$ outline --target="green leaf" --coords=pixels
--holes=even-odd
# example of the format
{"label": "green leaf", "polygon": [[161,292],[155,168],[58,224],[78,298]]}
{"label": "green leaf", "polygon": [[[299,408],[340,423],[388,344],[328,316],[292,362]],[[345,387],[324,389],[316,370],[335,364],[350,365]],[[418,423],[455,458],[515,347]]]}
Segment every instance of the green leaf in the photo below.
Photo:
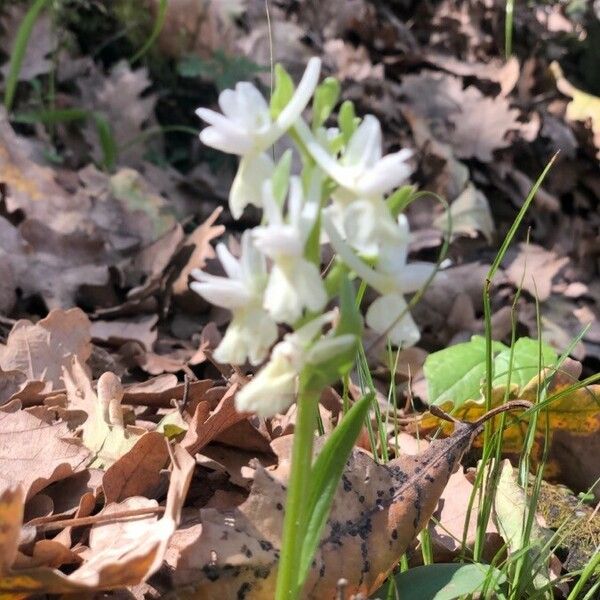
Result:
{"label": "green leaf", "polygon": [[355,403],[346,414],[340,423],[327,439],[311,470],[311,484],[308,496],[308,507],[307,511],[308,519],[306,532],[303,538],[299,565],[297,586],[301,587],[310,569],[311,562],[318,545],[331,508],[332,502],[343,472],[344,467],[363,425],[373,398],[373,394],[368,394]]}
{"label": "green leaf", "polygon": [[168,0],[159,0],[154,23],[152,31],[143,45],[130,60],[130,63],[134,63],[147,53],[159,36],[163,28],[166,19],[166,15],[168,4]]}
{"label": "green leaf", "polygon": [[356,116],[355,112],[354,105],[351,101],[347,100],[341,105],[338,116],[338,124],[344,138],[344,142],[347,143],[358,126],[359,120]]}
{"label": "green leaf", "polygon": [[271,115],[273,119],[276,119],[291,99],[293,95],[295,87],[292,79],[283,66],[278,63],[275,67],[275,86],[271,97],[270,108]]}
{"label": "green leaf", "polygon": [[316,88],[313,101],[313,116],[312,125],[314,130],[323,125],[330,115],[339,98],[340,92],[340,84],[336,78],[328,77]]}
{"label": "green leaf", "polygon": [[[428,403],[439,405],[449,401],[454,402],[454,408],[460,407],[468,400],[477,400],[480,396],[480,388],[486,373],[486,360],[485,337],[473,336],[469,342],[461,343],[431,354],[427,358],[424,365],[424,372],[428,385]],[[510,383],[523,387],[540,371],[538,353],[540,349],[539,341],[528,338],[521,338],[514,344]],[[495,340],[492,344],[492,351],[495,355],[493,365],[494,376],[493,387],[508,384],[511,348]],[[542,342],[542,368],[553,365],[557,359],[557,353],[549,346]]]}
{"label": "green leaf", "polygon": [[[484,589],[485,582],[495,582],[495,587],[485,587],[489,591],[494,590],[494,597],[498,598],[503,597],[502,591],[496,589],[506,581],[505,575],[493,566],[479,563],[467,564],[439,563],[414,568],[399,574],[395,578],[397,593],[402,600],[452,600],[467,594],[473,594]],[[384,594],[379,596],[386,597],[385,592]]]}
{"label": "green leaf", "polygon": [[[505,384],[509,382],[517,384],[521,388],[530,382],[540,371],[540,341],[529,338],[521,338],[515,342],[513,352],[512,369],[509,377],[510,350],[501,352],[496,358],[494,364],[494,386]],[[557,352],[546,343],[541,342],[541,367],[552,366],[558,359]]]}
{"label": "green leaf", "polygon": [[[425,361],[424,372],[428,385],[428,404],[441,404],[446,401],[453,401],[456,408],[467,400],[479,398],[481,382],[486,372],[485,338],[478,336],[472,336],[471,341],[455,345],[429,355]],[[509,349],[505,345],[499,342],[493,342],[493,351],[498,352]]]}

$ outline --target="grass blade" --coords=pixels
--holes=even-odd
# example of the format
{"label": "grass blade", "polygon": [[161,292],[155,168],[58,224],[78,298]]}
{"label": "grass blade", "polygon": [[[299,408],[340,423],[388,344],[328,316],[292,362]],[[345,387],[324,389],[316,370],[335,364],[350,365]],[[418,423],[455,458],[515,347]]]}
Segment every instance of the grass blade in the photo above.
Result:
{"label": "grass blade", "polygon": [[131,63],[134,63],[140,59],[152,46],[160,34],[165,22],[168,0],[160,0],[158,7],[157,14],[152,30],[148,38],[144,44],[135,54],[130,60]]}
{"label": "grass blade", "polygon": [[49,0],[35,0],[27,12],[19,27],[11,53],[8,73],[5,86],[4,103],[6,109],[9,113],[12,107],[22,64],[33,28],[42,10],[49,2]]}

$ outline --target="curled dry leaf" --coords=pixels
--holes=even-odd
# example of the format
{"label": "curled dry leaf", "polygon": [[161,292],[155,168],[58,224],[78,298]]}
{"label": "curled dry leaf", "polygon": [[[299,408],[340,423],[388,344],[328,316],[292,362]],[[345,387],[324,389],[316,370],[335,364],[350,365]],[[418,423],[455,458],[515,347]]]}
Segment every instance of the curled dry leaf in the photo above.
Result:
{"label": "curled dry leaf", "polygon": [[62,388],[62,370],[75,356],[83,366],[91,354],[90,321],[84,312],[77,307],[66,311],[59,309],[52,310],[45,318],[34,324],[26,320],[17,321],[10,332],[6,345],[0,345],[0,368],[9,371],[19,371],[25,374],[29,381],[45,381],[45,391]]}
{"label": "curled dry leaf", "polygon": [[[90,547],[85,556],[85,562],[68,576],[56,570],[44,567],[25,569],[13,569],[0,578],[0,597],[20,598],[40,592],[51,594],[82,594],[86,592],[135,585],[145,580],[160,567],[169,541],[180,519],[182,504],[188,489],[195,462],[183,448],[177,447],[174,452],[174,462],[164,514],[160,519],[146,515],[136,519],[119,520],[118,513],[131,509],[131,505],[156,507],[156,503],[147,499],[131,498],[122,503],[108,505],[101,514],[115,514],[114,522],[93,525],[90,535]],[[0,497],[0,512],[5,507]]]}
{"label": "curled dry leaf", "polygon": [[121,404],[123,393],[120,381],[113,373],[106,373],[100,378],[98,388],[98,395],[94,392],[91,381],[78,360],[75,359],[70,367],[62,370],[67,392],[68,407],[82,410],[87,414],[87,418],[82,427],[82,441],[92,454],[92,460],[89,466],[97,468],[105,468],[110,466],[122,456],[130,451],[139,439],[146,432],[137,428],[123,426],[123,420]]}
{"label": "curled dry leaf", "polygon": [[90,452],[78,440],[71,437],[67,424],[63,422],[49,422],[43,421],[24,410],[19,410],[10,413],[0,412],[0,487],[19,485],[23,487],[25,497],[31,497],[51,483],[68,477],[86,467]]}
{"label": "curled dry leaf", "polygon": [[[342,577],[348,580],[347,594],[369,594],[379,587],[434,511],[449,477],[480,428],[473,425],[457,423],[455,432],[450,438],[433,442],[425,452],[416,456],[404,456],[384,465],[377,464],[365,454],[355,449],[347,464],[327,524],[302,596],[321,600],[337,598],[337,582]],[[285,480],[279,480],[277,470],[273,474],[258,466],[250,495],[242,505],[226,513],[215,509],[202,509],[196,523],[189,523],[176,532],[167,556],[179,597],[197,599],[244,597],[248,600],[273,598],[286,493]]]}

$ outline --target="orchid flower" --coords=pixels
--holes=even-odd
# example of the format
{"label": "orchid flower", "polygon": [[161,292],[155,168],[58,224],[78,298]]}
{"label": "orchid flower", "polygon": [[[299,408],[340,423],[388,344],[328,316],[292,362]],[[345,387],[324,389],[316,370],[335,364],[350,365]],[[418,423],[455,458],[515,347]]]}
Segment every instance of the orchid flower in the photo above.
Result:
{"label": "orchid flower", "polygon": [[320,209],[321,177],[313,176],[309,191],[305,199],[299,177],[291,177],[288,203],[287,220],[274,197],[270,180],[266,182],[263,188],[263,203],[267,225],[254,228],[253,238],[258,249],[273,260],[273,264],[265,293],[264,306],[275,321],[293,324],[301,317],[304,309],[311,311],[321,311],[326,304],[327,296],[318,267],[304,257],[306,242],[315,223]]}
{"label": "orchid flower", "polygon": [[356,251],[368,257],[378,258],[380,247],[397,242],[400,232],[386,203],[380,195],[372,198],[359,198],[349,204],[335,203],[325,209],[341,235]]}
{"label": "orchid flower", "polygon": [[210,125],[200,132],[200,140],[207,145],[227,153],[240,155],[242,158],[238,172],[231,189],[229,201],[233,218],[239,218],[245,206],[250,203],[260,206],[260,186],[256,182],[263,180],[269,175],[273,168],[273,163],[265,151],[275,143],[298,119],[310,100],[317,85],[320,73],[321,61],[317,58],[311,58],[300,82],[293,96],[274,121],[271,117],[269,105],[257,88],[249,82],[238,82],[234,90],[228,89],[220,93],[218,102],[223,114],[206,108],[199,108],[195,113]]}
{"label": "orchid flower", "polygon": [[294,332],[285,335],[283,340],[273,348],[269,362],[237,394],[235,400],[237,410],[241,412],[253,412],[263,417],[268,417],[278,413],[283,413],[295,400],[298,390],[299,375],[305,366],[311,364],[317,365],[348,350],[357,341],[353,334],[332,335],[333,331],[315,340],[325,325],[332,323],[335,317],[335,311],[329,311],[311,321]]}
{"label": "orchid flower", "polygon": [[371,268],[356,255],[348,243],[343,240],[329,215],[324,215],[323,224],[332,245],[345,264],[367,283],[381,294],[370,306],[366,315],[366,324],[379,334],[387,335],[393,344],[404,347],[414,345],[419,339],[420,333],[409,312],[403,295],[415,292],[424,286],[435,270],[435,265],[424,263],[406,264],[408,254],[409,232],[408,220],[401,214],[398,219],[398,234],[395,242],[384,243],[379,250],[379,258],[375,269]]}
{"label": "orchid flower", "polygon": [[240,365],[249,360],[251,364],[258,365],[265,359],[278,334],[276,323],[263,307],[263,294],[267,282],[266,261],[260,252],[254,247],[250,231],[246,231],[242,236],[241,245],[241,256],[239,260],[234,257],[223,243],[218,244],[216,250],[227,277],[214,276],[198,269],[192,271],[192,276],[198,280],[190,284],[190,288],[212,304],[229,309],[232,313],[232,319],[223,339],[214,352],[214,357],[219,363]]}
{"label": "orchid flower", "polygon": [[350,139],[339,160],[335,159],[316,139],[306,124],[300,118],[295,125],[295,129],[306,148],[316,162],[342,189],[336,191],[336,198],[345,201],[350,201],[354,198],[380,196],[398,186],[410,176],[412,169],[407,162],[412,155],[412,151],[407,149],[382,157],[382,135],[380,123],[374,115],[366,115]]}

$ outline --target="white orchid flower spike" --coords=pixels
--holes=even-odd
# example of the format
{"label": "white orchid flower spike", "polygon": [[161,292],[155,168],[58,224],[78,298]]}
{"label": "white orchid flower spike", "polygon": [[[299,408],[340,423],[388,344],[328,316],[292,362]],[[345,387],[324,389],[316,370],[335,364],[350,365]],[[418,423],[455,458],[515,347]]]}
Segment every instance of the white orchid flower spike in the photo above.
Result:
{"label": "white orchid flower spike", "polygon": [[310,59],[302,78],[293,96],[275,120],[272,120],[268,103],[256,87],[248,82],[238,82],[234,90],[229,89],[221,92],[218,102],[223,114],[207,108],[199,108],[195,113],[210,125],[200,132],[200,140],[207,145],[227,153],[239,155],[243,158],[231,189],[229,201],[233,218],[239,218],[247,204],[251,203],[260,206],[261,194],[260,182],[270,175],[273,169],[272,159],[264,152],[275,143],[298,119],[310,100],[319,80],[321,61],[316,57]]}
{"label": "white orchid flower spike", "polygon": [[336,198],[348,201],[358,197],[368,198],[386,193],[398,186],[410,176],[412,169],[408,162],[412,155],[412,150],[406,149],[382,157],[382,133],[379,121],[374,115],[366,115],[350,139],[345,150],[339,160],[335,159],[316,139],[306,124],[302,121],[296,122],[295,129],[317,164],[343,189],[336,191]]}
{"label": "white orchid flower spike", "polygon": [[218,244],[216,250],[227,277],[214,276],[198,269],[192,271],[192,276],[199,281],[191,282],[190,287],[207,301],[217,306],[224,307],[232,312],[232,319],[223,339],[214,352],[214,359],[223,364],[244,364],[248,359],[252,365],[259,365],[266,357],[278,334],[276,323],[263,307],[263,295],[267,282],[266,260],[254,246],[250,230],[242,235],[240,259],[236,259],[223,243]]}
{"label": "white orchid flower spike", "polygon": [[323,224],[332,245],[345,264],[367,283],[381,294],[369,307],[366,314],[366,322],[369,327],[379,334],[387,336],[395,346],[406,347],[416,344],[420,337],[420,333],[410,314],[404,295],[418,291],[427,281],[435,271],[436,266],[428,263],[418,263],[406,264],[408,255],[409,231],[408,221],[404,215],[398,217],[398,235],[395,241],[382,244],[379,250],[379,258],[376,268],[372,268],[355,255],[349,244],[343,240],[329,216],[324,214]]}
{"label": "white orchid flower spike", "polygon": [[264,306],[275,321],[293,324],[302,316],[304,308],[314,312],[322,310],[327,301],[327,295],[318,267],[305,258],[304,254],[307,240],[318,216],[320,204],[321,177],[313,176],[306,199],[302,189],[302,183],[298,177],[291,177],[288,203],[287,218],[284,218],[282,209],[274,198],[270,181],[266,182],[263,191],[263,204],[267,225],[254,228],[253,235],[257,248],[274,262],[265,294]]}

